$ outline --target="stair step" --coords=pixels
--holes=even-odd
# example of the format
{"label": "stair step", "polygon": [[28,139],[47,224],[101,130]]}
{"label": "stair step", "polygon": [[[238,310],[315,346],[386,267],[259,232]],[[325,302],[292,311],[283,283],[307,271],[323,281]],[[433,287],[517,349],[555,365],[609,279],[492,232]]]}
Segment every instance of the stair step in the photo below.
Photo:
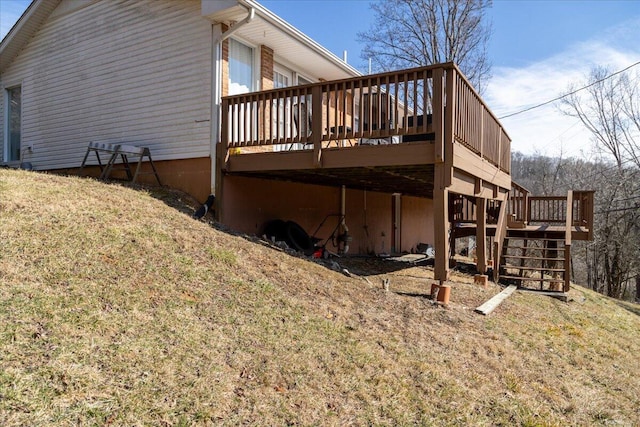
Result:
{"label": "stair step", "polygon": [[507,235],[506,237],[505,235],[505,239],[523,240],[540,241],[551,241],[560,242],[565,240],[565,238],[545,238],[533,237],[515,236],[511,236]]}
{"label": "stair step", "polygon": [[564,279],[545,278],[536,278],[524,277],[505,275],[500,275],[499,278],[502,279],[508,279],[526,281],[535,281],[539,282],[541,281],[545,282],[562,283],[564,282]]}
{"label": "stair step", "polygon": [[555,272],[565,272],[565,269],[555,268],[532,267],[524,266],[517,266],[506,264],[505,265],[501,265],[501,267],[505,268],[522,270],[533,271]]}
{"label": "stair step", "polygon": [[504,255],[501,257],[506,258],[526,259],[529,260],[538,260],[557,261],[564,261],[564,258],[556,258],[536,257],[531,256],[513,255]]}
{"label": "stair step", "polygon": [[509,249],[521,249],[540,250],[559,251],[563,251],[565,250],[564,246],[560,248],[549,248],[530,246],[508,246],[507,244],[506,248]]}

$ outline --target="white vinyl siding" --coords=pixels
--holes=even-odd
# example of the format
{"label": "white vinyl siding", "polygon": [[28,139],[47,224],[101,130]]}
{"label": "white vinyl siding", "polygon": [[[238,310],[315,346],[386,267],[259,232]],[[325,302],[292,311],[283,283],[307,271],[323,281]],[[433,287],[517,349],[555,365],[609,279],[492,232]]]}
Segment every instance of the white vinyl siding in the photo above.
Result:
{"label": "white vinyl siding", "polygon": [[34,151],[27,160],[37,169],[79,167],[89,141],[118,142],[149,146],[154,160],[180,159],[210,156],[211,82],[211,23],[200,16],[200,0],[181,1],[165,0],[117,1],[98,1],[81,8],[68,7],[69,0],[63,2],[1,77],[0,86],[5,81],[23,80],[22,107],[22,145],[34,146]]}

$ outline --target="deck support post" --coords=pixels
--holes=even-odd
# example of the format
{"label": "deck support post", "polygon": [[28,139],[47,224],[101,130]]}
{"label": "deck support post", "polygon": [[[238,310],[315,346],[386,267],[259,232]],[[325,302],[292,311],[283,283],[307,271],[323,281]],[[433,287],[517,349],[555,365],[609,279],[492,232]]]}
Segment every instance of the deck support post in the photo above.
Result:
{"label": "deck support post", "polygon": [[501,202],[494,240],[493,257],[493,278],[495,282],[498,282],[499,278],[501,258],[502,254],[504,240],[507,233],[507,207],[508,201],[506,197]]}
{"label": "deck support post", "polygon": [[215,155],[215,161],[212,161],[211,168],[215,167],[215,171],[212,172],[215,174],[215,188],[214,215],[216,222],[223,222],[223,202],[222,204],[223,196],[223,169],[228,152],[226,141],[226,137],[222,139],[226,142],[217,143]]}
{"label": "deck support post", "polygon": [[[572,239],[573,217],[573,191],[569,189],[567,196],[565,231],[564,271],[564,285],[563,289],[565,293],[570,290],[571,268],[571,251]],[[590,224],[590,231],[592,227]]]}
{"label": "deck support post", "polygon": [[479,196],[476,200],[476,247],[477,269],[479,273],[485,275],[487,266],[486,247],[486,199]]}
{"label": "deck support post", "polygon": [[223,222],[223,205],[222,201],[223,183],[223,168],[225,171],[228,167],[229,145],[230,137],[228,124],[230,119],[229,108],[229,100],[223,100],[221,104],[221,109],[220,113],[222,125],[220,131],[220,141],[215,146],[215,150],[211,154],[211,174],[215,177],[213,190],[216,198],[214,203],[214,217],[217,222]]}
{"label": "deck support post", "polygon": [[441,282],[449,280],[449,266],[450,246],[449,233],[450,229],[449,214],[449,192],[444,184],[445,180],[446,167],[441,163],[435,166],[434,201],[434,223],[435,257],[435,265],[434,278]]}

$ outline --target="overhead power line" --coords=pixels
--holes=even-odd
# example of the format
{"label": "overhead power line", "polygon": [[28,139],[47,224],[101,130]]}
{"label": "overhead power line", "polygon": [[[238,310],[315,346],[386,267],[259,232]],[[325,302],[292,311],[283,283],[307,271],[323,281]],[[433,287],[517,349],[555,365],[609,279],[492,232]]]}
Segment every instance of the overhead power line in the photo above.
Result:
{"label": "overhead power line", "polygon": [[595,213],[597,214],[604,214],[608,213],[617,212],[627,211],[636,210],[640,209],[640,204],[636,204],[636,205],[632,207],[613,209],[604,210],[597,212]]}
{"label": "overhead power line", "polygon": [[614,76],[622,73],[638,65],[640,65],[640,61],[636,62],[623,69],[613,73],[603,78],[573,91],[550,100],[506,115],[499,117],[500,120],[506,118],[511,117],[535,109],[539,108],[557,101],[593,86],[610,78]]}

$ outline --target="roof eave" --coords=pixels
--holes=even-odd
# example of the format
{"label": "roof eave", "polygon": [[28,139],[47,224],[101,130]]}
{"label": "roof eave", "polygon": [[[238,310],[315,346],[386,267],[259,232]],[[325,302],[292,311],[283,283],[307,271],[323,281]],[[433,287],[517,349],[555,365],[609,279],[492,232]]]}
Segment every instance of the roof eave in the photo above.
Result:
{"label": "roof eave", "polygon": [[60,0],[33,0],[29,6],[7,34],[0,42],[0,73],[4,71],[29,41],[34,34],[38,31],[41,25],[60,2]]}
{"label": "roof eave", "polygon": [[362,73],[344,61],[324,47],[278,16],[254,0],[238,0],[238,3],[249,9],[252,8],[256,11],[256,14],[266,21],[277,27],[290,36],[325,58],[345,72],[353,76],[361,76]]}

